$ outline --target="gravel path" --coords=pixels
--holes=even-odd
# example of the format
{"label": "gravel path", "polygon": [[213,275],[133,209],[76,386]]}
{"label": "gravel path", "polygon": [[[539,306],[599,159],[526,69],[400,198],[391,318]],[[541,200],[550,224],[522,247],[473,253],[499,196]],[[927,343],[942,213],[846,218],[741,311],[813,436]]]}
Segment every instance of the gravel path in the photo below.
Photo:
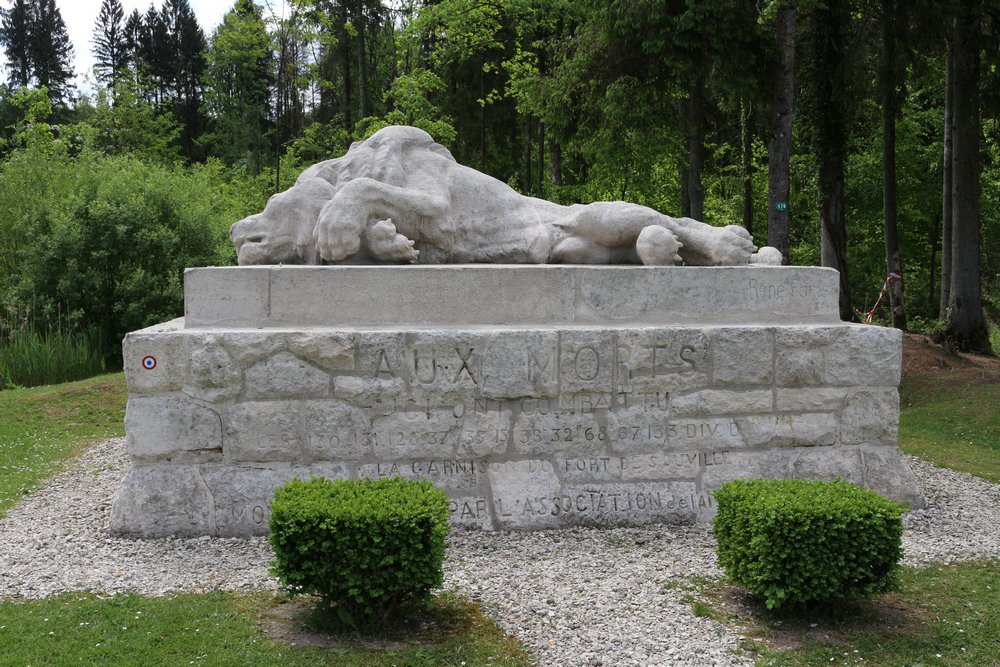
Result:
{"label": "gravel path", "polygon": [[[456,588],[475,599],[507,630],[516,634],[538,658],[540,665],[699,665],[749,665],[753,663],[732,653],[741,637],[717,622],[694,616],[687,601],[689,578],[720,576],[714,554],[714,542],[707,526],[657,527],[637,529],[577,529],[531,533],[453,533],[446,563],[446,587]],[[271,554],[264,538],[131,540],[110,537],[107,529],[111,503],[128,464],[122,439],[97,443],[39,491],[17,504],[0,523],[0,597],[36,598],[74,589],[110,593],[129,591],[158,595],[179,591],[274,589],[277,583],[266,573]],[[949,562],[984,557],[1000,558],[1000,486],[907,458],[924,487],[929,507],[906,515],[904,539],[905,563]]]}

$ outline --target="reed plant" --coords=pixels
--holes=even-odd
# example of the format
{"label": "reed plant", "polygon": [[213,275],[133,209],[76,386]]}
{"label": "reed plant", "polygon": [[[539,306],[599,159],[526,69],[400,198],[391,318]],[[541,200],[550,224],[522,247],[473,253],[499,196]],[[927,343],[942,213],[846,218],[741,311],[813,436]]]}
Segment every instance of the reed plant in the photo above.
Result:
{"label": "reed plant", "polygon": [[57,326],[40,330],[28,325],[23,325],[13,329],[6,329],[0,326],[0,389],[46,385],[83,379],[107,372],[100,336],[96,331],[76,331]]}

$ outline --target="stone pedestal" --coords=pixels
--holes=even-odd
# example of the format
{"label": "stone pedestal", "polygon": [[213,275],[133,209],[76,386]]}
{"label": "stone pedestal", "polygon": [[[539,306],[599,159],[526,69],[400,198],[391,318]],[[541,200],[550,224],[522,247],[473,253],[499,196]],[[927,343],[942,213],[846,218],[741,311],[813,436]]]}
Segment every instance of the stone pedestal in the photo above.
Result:
{"label": "stone pedestal", "polygon": [[922,504],[918,486],[896,447],[902,334],[896,330],[838,322],[838,275],[830,269],[793,267],[611,267],[474,265],[436,266],[241,267],[190,269],[185,277],[186,317],[129,334],[123,348],[130,395],[125,425],[131,466],[114,506],[111,523],[116,532],[145,536],[266,534],[269,499],[275,487],[293,477],[426,477],[447,490],[454,524],[491,529],[705,521],[715,514],[711,490],[737,476],[843,478],[915,505]]}

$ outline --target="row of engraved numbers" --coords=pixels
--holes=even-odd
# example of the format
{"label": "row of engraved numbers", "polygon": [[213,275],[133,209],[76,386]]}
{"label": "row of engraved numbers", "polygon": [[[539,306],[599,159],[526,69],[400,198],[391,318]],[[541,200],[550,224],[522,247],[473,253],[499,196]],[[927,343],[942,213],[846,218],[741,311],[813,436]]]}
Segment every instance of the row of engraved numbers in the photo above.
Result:
{"label": "row of engraved numbers", "polygon": [[[509,430],[505,428],[469,430],[463,433],[462,441],[468,445],[501,444],[507,442],[513,433],[514,442],[521,445],[563,442],[602,442],[663,441],[678,434],[675,424],[650,424],[627,426],[584,425],[580,424],[574,426]],[[454,444],[456,432],[451,430],[431,431],[420,431],[354,432],[353,444],[385,445],[389,446],[446,445]],[[343,438],[333,435],[330,443],[335,446],[342,444]]]}
{"label": "row of engraved numbers", "polygon": [[608,427],[603,425],[587,426],[578,424],[573,427],[526,429],[520,429],[516,430],[517,444],[536,444],[546,442],[578,442],[583,441],[590,442],[597,441],[601,442],[612,441],[617,442],[643,440],[665,440],[671,432],[676,430],[673,425],[655,424],[648,424],[637,426],[628,426]]}

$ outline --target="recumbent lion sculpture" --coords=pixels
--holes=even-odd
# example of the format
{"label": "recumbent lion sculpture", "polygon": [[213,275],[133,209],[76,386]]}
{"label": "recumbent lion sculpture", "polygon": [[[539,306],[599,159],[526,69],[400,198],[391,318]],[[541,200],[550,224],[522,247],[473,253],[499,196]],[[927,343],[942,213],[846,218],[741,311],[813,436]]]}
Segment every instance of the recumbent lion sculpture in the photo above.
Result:
{"label": "recumbent lion sculpture", "polygon": [[292,188],[271,197],[263,211],[233,224],[230,233],[240,264],[493,263],[563,263],[596,264],[642,263],[649,265],[741,265],[749,263],[781,263],[778,251],[768,247],[755,254],[751,237],[741,226],[714,227],[692,219],[668,217],[650,208],[625,202],[606,202],[566,206],[520,194],[501,181],[457,163],[449,151],[421,129],[395,125],[380,130],[364,141],[353,144],[344,156],[316,164],[302,173]]}

